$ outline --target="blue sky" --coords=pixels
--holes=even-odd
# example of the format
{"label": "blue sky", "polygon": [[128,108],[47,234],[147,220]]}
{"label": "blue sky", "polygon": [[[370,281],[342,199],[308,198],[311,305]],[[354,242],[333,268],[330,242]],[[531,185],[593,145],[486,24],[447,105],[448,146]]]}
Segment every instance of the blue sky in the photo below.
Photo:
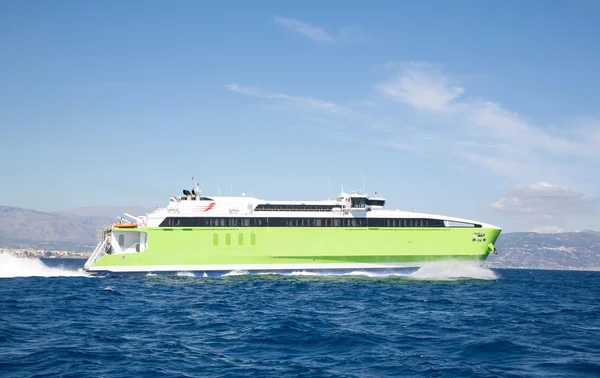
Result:
{"label": "blue sky", "polygon": [[368,192],[380,191],[391,207],[452,215],[496,223],[508,231],[600,229],[598,198],[600,194],[600,49],[599,3],[592,1],[480,1],[278,2],[59,1],[55,2],[0,1],[0,204],[48,211],[82,206],[166,204],[168,197],[190,187],[192,175],[199,181],[204,194],[245,193],[265,199],[323,199],[343,186],[348,190],[362,188],[363,175]]}

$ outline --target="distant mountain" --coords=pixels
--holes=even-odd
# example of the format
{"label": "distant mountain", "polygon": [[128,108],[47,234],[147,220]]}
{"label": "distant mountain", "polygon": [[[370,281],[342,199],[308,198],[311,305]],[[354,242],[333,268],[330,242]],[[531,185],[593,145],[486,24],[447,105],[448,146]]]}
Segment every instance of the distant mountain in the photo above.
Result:
{"label": "distant mountain", "polygon": [[6,206],[0,206],[0,246],[38,246],[42,245],[61,246],[71,246],[70,250],[79,245],[93,245],[96,241],[99,230],[102,225],[116,221],[117,216],[122,215],[124,210],[133,215],[145,214],[148,210],[140,207],[102,207],[73,209],[57,212],[45,212]]}
{"label": "distant mountain", "polygon": [[502,233],[496,243],[499,255],[489,255],[485,266],[503,268],[565,269],[587,269],[600,270],[600,232],[590,231],[546,234],[530,232]]}

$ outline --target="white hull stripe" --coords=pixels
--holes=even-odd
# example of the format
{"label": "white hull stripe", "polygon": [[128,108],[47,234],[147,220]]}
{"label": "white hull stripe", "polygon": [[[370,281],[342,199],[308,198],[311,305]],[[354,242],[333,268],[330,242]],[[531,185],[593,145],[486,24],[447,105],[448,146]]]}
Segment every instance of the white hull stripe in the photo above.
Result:
{"label": "white hull stripe", "polygon": [[315,270],[340,269],[381,269],[404,268],[417,268],[430,263],[426,262],[412,262],[410,263],[380,263],[376,264],[364,263],[324,264],[233,264],[211,265],[170,265],[126,266],[92,266],[87,270],[97,272],[107,271],[114,272],[183,272],[234,271],[267,271],[280,270],[289,271],[310,269]]}

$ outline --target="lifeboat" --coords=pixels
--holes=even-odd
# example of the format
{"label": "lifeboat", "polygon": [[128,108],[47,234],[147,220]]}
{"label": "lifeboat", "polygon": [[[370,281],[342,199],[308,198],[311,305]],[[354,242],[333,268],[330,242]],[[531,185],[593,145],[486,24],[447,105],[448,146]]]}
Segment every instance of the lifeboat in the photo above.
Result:
{"label": "lifeboat", "polygon": [[114,225],[114,227],[119,228],[136,228],[139,226],[135,223],[126,223],[116,222]]}

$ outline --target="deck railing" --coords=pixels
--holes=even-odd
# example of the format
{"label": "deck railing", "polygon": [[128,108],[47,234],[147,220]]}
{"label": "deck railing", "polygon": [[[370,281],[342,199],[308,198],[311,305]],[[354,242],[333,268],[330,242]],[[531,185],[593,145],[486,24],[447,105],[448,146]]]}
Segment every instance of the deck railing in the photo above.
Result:
{"label": "deck railing", "polygon": [[112,225],[106,225],[102,228],[101,235],[101,241],[96,247],[84,265],[84,269],[87,270],[101,257],[106,254],[107,247],[110,241],[111,233],[112,229]]}

